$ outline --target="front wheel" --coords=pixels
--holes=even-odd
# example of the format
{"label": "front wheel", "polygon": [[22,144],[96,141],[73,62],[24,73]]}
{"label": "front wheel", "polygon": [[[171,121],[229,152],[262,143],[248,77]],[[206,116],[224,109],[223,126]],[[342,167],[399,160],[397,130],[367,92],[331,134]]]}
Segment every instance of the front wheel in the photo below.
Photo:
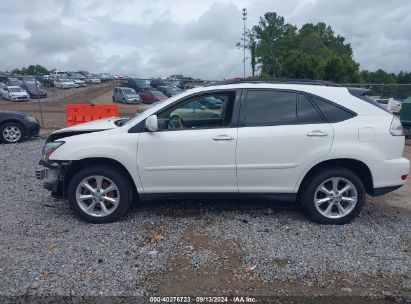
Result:
{"label": "front wheel", "polygon": [[121,218],[128,209],[131,203],[132,195],[130,182],[122,173],[107,166],[95,166],[84,168],[73,176],[69,183],[67,190],[67,194],[70,207],[76,215],[88,222],[93,223],[106,223],[113,222]]}
{"label": "front wheel", "polygon": [[349,170],[341,167],[328,167],[317,173],[305,184],[301,195],[301,199],[304,210],[308,216],[315,221],[322,224],[335,224],[339,225],[348,223],[354,219],[361,211],[365,203],[365,188],[362,181],[356,174]]}
{"label": "front wheel", "polygon": [[11,144],[9,143],[17,143],[21,141],[22,141],[24,133],[22,126],[16,123],[12,122],[7,122],[0,126],[0,142]]}

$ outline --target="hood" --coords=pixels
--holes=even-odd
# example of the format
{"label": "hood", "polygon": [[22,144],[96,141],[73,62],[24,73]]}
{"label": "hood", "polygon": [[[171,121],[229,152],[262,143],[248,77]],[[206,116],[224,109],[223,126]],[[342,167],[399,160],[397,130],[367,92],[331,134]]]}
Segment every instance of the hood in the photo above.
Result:
{"label": "hood", "polygon": [[75,132],[80,131],[78,132],[87,131],[99,131],[117,128],[116,121],[122,120],[122,118],[118,117],[109,117],[111,118],[106,118],[92,121],[76,125],[58,130],[52,133],[73,132]]}
{"label": "hood", "polygon": [[133,98],[137,98],[141,97],[137,94],[133,94],[135,93],[131,94],[125,94],[126,97]]}
{"label": "hood", "polygon": [[116,128],[122,125],[118,123],[129,118],[111,117],[92,121],[57,130],[53,132],[46,140],[46,142],[53,141],[61,138],[88,133],[103,131]]}
{"label": "hood", "polygon": [[14,111],[6,111],[0,110],[0,115],[15,116],[21,116],[23,117],[27,115],[26,113]]}

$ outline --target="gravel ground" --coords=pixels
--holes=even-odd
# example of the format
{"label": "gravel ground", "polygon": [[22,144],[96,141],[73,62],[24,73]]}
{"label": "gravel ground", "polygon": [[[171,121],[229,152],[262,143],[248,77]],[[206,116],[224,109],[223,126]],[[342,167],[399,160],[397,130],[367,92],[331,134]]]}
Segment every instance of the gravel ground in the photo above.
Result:
{"label": "gravel ground", "polygon": [[[382,301],[411,301],[410,267],[410,232],[411,222],[409,184],[402,190],[378,199],[370,198],[361,216],[348,226],[321,226],[308,221],[299,210],[269,202],[251,201],[166,201],[137,204],[121,222],[102,225],[87,224],[74,217],[65,202],[52,199],[49,194],[33,176],[44,139],[33,139],[17,145],[0,145],[0,296],[42,295],[77,296],[200,295],[258,295],[367,296]],[[164,235],[164,239],[154,244],[146,241],[150,234]],[[402,202],[401,206],[389,204],[390,199]]]}

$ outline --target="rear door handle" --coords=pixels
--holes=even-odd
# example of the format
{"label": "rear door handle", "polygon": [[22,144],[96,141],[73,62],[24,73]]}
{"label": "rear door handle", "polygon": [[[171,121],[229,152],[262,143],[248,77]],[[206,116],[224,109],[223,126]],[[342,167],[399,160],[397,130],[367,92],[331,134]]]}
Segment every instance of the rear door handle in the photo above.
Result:
{"label": "rear door handle", "polygon": [[218,135],[214,137],[213,136],[213,140],[217,141],[232,140],[235,138],[224,134],[222,135]]}
{"label": "rear door handle", "polygon": [[328,133],[320,130],[314,130],[307,133],[308,138],[309,137],[323,137],[328,136]]}

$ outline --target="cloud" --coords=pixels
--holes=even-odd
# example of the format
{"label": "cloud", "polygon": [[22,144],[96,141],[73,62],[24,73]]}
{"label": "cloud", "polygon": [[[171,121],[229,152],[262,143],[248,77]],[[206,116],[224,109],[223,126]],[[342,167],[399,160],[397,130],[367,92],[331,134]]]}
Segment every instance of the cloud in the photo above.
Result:
{"label": "cloud", "polygon": [[65,1],[51,0],[1,0],[0,5],[0,38],[2,42],[0,49],[0,71],[37,63],[61,70],[84,70],[138,75],[142,77],[182,74],[208,79],[220,79],[242,75],[242,52],[235,48],[235,43],[240,40],[242,30],[241,9],[246,6],[248,10],[247,26],[252,27],[266,11],[274,11],[285,17],[286,22],[299,26],[308,22],[316,23],[322,21],[332,26],[336,33],[342,35],[352,44],[355,59],[360,63],[362,69],[374,70],[380,67],[394,73],[403,70],[411,71],[411,36],[409,32],[411,25],[411,2],[406,0],[383,1],[379,0],[350,0],[340,1],[318,0],[211,0],[207,1],[173,0],[130,1],[126,0],[69,0]]}

